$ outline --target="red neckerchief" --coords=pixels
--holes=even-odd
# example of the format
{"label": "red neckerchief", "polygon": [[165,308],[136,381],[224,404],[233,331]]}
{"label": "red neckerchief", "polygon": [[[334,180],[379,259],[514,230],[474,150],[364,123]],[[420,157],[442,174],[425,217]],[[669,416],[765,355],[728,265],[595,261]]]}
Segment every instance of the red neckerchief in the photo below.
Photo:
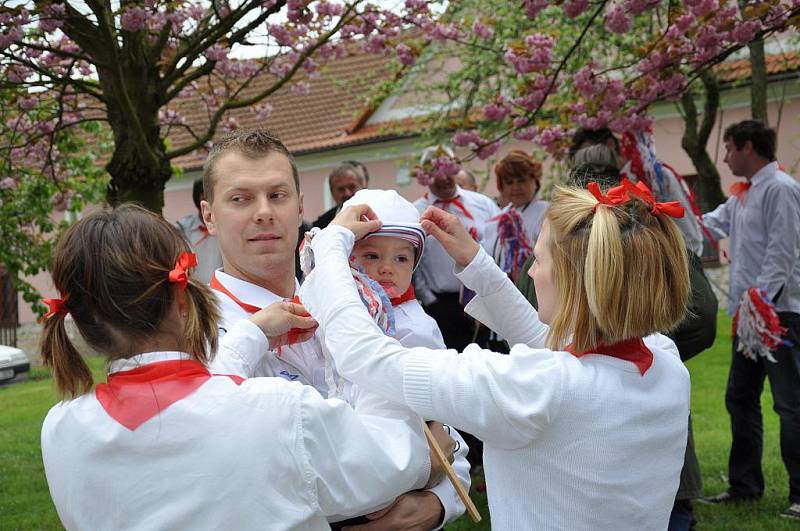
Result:
{"label": "red neckerchief", "polygon": [[[460,194],[448,199],[443,199],[436,197],[434,202],[434,206],[442,205],[443,210],[447,210],[449,205],[451,204],[461,210],[466,217],[471,220],[475,220],[473,216],[460,200]],[[426,191],[425,198],[427,199],[430,197]]]}
{"label": "red neckerchief", "polygon": [[251,314],[255,313],[261,310],[261,307],[249,304],[242,301],[226,288],[216,277],[214,272],[211,277],[210,284],[210,288],[220,292],[224,294],[248,313]]}
{"label": "red neckerchief", "polygon": [[406,302],[417,299],[416,298],[415,292],[412,284],[410,284],[408,289],[401,295],[397,297],[391,298],[390,301],[393,307],[397,306]]}
{"label": "red neckerchief", "polygon": [[653,354],[645,344],[641,338],[632,339],[609,345],[601,345],[594,347],[590,350],[580,353],[576,353],[572,344],[566,347],[566,351],[574,355],[579,358],[588,354],[598,354],[605,355],[629,361],[635,364],[639,370],[640,374],[643,376],[653,363]]}
{"label": "red neckerchief", "polygon": [[[238,298],[223,285],[216,277],[214,272],[211,279],[210,284],[211,288],[224,294],[243,309],[250,314],[254,314],[263,308],[246,303]],[[298,337],[305,330],[298,328],[293,328],[288,331],[287,346],[298,342]],[[290,301],[297,304],[302,304],[298,296],[294,296]],[[281,349],[279,346],[277,352],[280,357]]]}
{"label": "red neckerchief", "polygon": [[[108,376],[108,383],[96,385],[95,396],[106,412],[119,423],[132,431],[176,402],[192,394],[212,376],[204,365],[195,360],[180,359],[152,363],[130,370],[113,373]],[[216,376],[227,376],[238,385],[245,379],[232,375],[212,375]]]}
{"label": "red neckerchief", "polygon": [[743,202],[748,191],[753,184],[749,181],[741,181],[731,184],[730,191],[732,195],[736,196],[739,201]]}

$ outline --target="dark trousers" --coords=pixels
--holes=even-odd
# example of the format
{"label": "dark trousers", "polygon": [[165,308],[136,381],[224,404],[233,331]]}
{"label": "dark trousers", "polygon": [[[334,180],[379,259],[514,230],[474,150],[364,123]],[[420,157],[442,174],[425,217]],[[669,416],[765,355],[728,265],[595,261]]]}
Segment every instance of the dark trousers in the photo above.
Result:
{"label": "dark trousers", "polygon": [[763,358],[753,361],[736,352],[738,338],[734,337],[732,361],[726,393],[726,405],[731,418],[732,444],[729,460],[729,477],[731,493],[738,496],[751,497],[761,497],[764,491],[764,481],[761,464],[763,445],[763,430],[760,400],[765,377],[769,378],[774,404],[774,409],[780,418],[780,445],[782,458],[788,473],[790,482],[789,497],[790,503],[800,503],[800,314],[780,312],[781,325],[788,329],[787,339],[792,343],[788,346],[783,346],[772,352],[777,364]]}
{"label": "dark trousers", "polygon": [[425,311],[436,321],[441,331],[446,346],[461,352],[472,342],[475,330],[475,323],[466,315],[460,302],[460,294],[456,292],[452,293],[436,293],[437,301],[425,307]]}

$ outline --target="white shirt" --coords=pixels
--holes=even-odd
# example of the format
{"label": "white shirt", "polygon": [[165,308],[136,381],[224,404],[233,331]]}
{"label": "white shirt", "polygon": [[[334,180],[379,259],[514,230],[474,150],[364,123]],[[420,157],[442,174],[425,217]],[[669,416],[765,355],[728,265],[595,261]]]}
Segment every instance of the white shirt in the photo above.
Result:
{"label": "white shirt", "polygon": [[222,260],[216,236],[209,234],[204,224],[198,214],[194,213],[183,217],[178,220],[176,225],[191,246],[192,250],[197,256],[198,266],[192,271],[192,277],[205,284],[209,282],[214,271],[218,268],[222,267]]}
{"label": "white shirt", "polygon": [[510,355],[496,354],[471,345],[461,355],[452,350],[432,352],[425,348],[408,349],[380,333],[362,308],[354,285],[348,278],[348,258],[355,236],[343,227],[329,227],[311,242],[319,265],[305,281],[312,286],[303,302],[322,326],[325,340],[341,372],[356,383],[409,406],[423,416],[439,418],[484,440],[484,465],[493,528],[505,530],[562,529],[576,530],[619,529],[623,530],[666,529],[678,485],[686,447],[689,406],[689,376],[672,341],[659,334],[645,339],[655,359],[643,376],[631,362],[603,355],[576,356],[542,348],[547,332],[530,305],[483,249],[458,277],[478,295],[466,308],[471,314],[513,342]]}
{"label": "white shirt", "polygon": [[[311,340],[281,348],[281,352],[235,349],[227,349],[214,358],[211,364],[212,370],[217,373],[234,374],[245,378],[271,376],[279,377],[313,387],[323,396],[328,396],[329,390],[325,377],[325,362],[319,333]],[[410,301],[395,308],[397,337],[413,346],[427,345],[433,348],[444,348],[441,334],[434,320],[425,313],[416,301]],[[267,289],[237,278],[218,270],[215,274],[218,281],[239,300],[262,308],[283,299]],[[446,478],[430,490],[438,497],[444,509],[443,524],[452,521],[464,513],[465,508],[449,481]],[[222,335],[242,320],[247,320],[250,314],[228,296],[220,291],[212,290],[216,294],[221,312],[220,331]],[[469,449],[460,435],[453,429],[450,434],[460,445],[453,466],[461,482],[468,489],[471,481],[469,463],[466,457]],[[346,382],[343,398],[349,402],[358,396],[361,389]],[[388,502],[406,491],[398,490],[393,496],[381,501]],[[338,521],[344,519],[346,515],[333,515],[329,521]],[[367,513],[381,507],[372,507]]]}
{"label": "white shirt", "polygon": [[[42,429],[42,454],[50,491],[63,525],[70,530],[102,530],[123,529],[149,531],[181,529],[204,530],[328,530],[327,514],[360,514],[399,491],[423,486],[430,472],[426,442],[419,432],[408,428],[412,417],[399,418],[383,407],[385,400],[363,392],[352,408],[340,400],[325,400],[313,388],[275,378],[254,378],[238,383],[226,376],[212,376],[186,397],[175,402],[131,431],[109,415],[92,392],[57,404],[48,413]],[[246,320],[230,330],[221,343],[221,349],[256,350],[264,354],[268,346],[262,332]],[[125,371],[160,361],[189,358],[188,353],[152,352],[113,362],[109,372]]]}
{"label": "white shirt", "polygon": [[[535,245],[540,231],[544,216],[549,206],[549,202],[541,200],[535,199],[517,210],[523,222],[523,229],[527,237],[531,248]],[[483,237],[481,244],[497,263],[500,251],[498,244],[498,219],[491,219],[486,223]],[[508,212],[513,207],[510,203],[500,211],[500,215]]]}
{"label": "white shirt", "polygon": [[777,310],[800,313],[800,184],[787,174],[779,170],[777,162],[773,162],[760,169],[751,179],[751,186],[742,202],[734,195],[710,213],[703,215],[704,224],[719,238],[730,237],[730,296],[728,311],[731,316],[735,313],[743,293],[751,287],[763,288],[772,300],[780,293],[775,305]]}
{"label": "white shirt", "polygon": [[[426,240],[425,251],[418,267],[414,274],[414,284],[417,295],[424,304],[430,304],[436,300],[435,293],[458,293],[461,288],[461,283],[453,273],[454,262],[435,238],[429,236]],[[463,189],[456,186],[456,197],[464,210],[452,203],[443,204],[436,196],[429,192],[413,203],[421,215],[431,204],[457,216],[464,226],[473,233],[478,243],[483,239],[485,227],[488,220],[498,214],[500,210],[492,199],[482,194]]]}

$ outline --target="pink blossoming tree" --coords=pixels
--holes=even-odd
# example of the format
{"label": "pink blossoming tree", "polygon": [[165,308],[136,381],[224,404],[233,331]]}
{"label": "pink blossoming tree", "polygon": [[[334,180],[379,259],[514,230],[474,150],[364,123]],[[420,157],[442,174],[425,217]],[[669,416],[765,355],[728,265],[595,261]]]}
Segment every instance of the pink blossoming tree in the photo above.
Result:
{"label": "pink blossoming tree", "polygon": [[496,0],[463,0],[452,5],[438,23],[439,31],[423,30],[421,51],[416,58],[418,73],[447,71],[438,81],[419,76],[418,90],[447,98],[428,115],[432,140],[470,149],[472,156],[484,159],[494,155],[502,142],[510,138],[532,141],[555,157],[563,157],[571,132],[577,127],[596,128],[607,126],[616,132],[646,130],[653,124],[647,108],[656,101],[679,101],[692,83],[730,55],[755,40],[791,30],[800,22],[799,0],[777,0],[770,2],[737,2],[733,0],[569,0],[562,2],[523,0],[522,5]]}
{"label": "pink blossoming tree", "polygon": [[[89,122],[105,122],[113,137],[113,149],[105,167],[110,177],[107,195],[109,202],[137,201],[158,213],[162,210],[164,185],[173,174],[171,160],[206,148],[220,128],[236,127],[229,111],[247,106],[262,116],[269,115],[268,97],[287,84],[299,94],[308,93],[308,83],[292,81],[299,72],[312,78],[326,61],[346,55],[353,45],[378,54],[395,47],[394,39],[405,25],[432,25],[428,1],[410,0],[395,13],[364,1],[252,0],[125,0],[118,2],[59,0],[37,0],[30,2],[0,0],[0,78],[5,86],[17,90],[15,142],[0,141],[0,156],[12,161],[15,150],[52,134]],[[191,96],[203,101],[208,116],[201,127],[188,125],[176,104],[179,97]],[[29,106],[39,93],[58,101],[50,113],[30,120]],[[183,128],[187,142],[170,146],[168,132]],[[248,55],[248,48],[262,51],[254,59],[233,59],[234,54]],[[401,48],[396,51],[401,59],[409,54]]]}

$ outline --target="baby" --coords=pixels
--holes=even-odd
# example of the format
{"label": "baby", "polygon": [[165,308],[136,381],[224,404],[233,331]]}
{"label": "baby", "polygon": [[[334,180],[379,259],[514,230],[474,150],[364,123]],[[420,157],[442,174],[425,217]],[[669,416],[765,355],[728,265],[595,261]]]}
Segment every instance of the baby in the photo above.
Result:
{"label": "baby", "polygon": [[413,273],[423,254],[426,236],[419,222],[419,213],[413,205],[393,190],[372,190],[364,189],[359,191],[342,206],[368,204],[383,223],[382,228],[355,243],[350,260],[363,269],[366,274],[381,285],[391,299],[395,315],[396,339],[405,347],[426,347],[436,349],[446,349],[437,322],[426,314],[416,298],[411,282]]}

